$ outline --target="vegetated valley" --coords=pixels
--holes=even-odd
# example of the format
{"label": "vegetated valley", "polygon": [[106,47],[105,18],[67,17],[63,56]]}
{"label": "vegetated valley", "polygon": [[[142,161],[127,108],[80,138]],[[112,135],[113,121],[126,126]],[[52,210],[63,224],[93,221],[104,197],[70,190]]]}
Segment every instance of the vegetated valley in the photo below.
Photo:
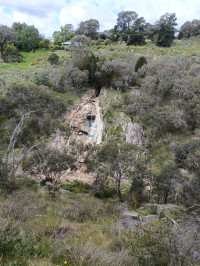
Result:
{"label": "vegetated valley", "polygon": [[[188,24],[182,26],[177,39],[175,36],[176,14],[166,14],[154,25],[149,25],[130,10],[133,14],[131,28],[124,23],[127,13],[122,11],[118,16],[117,25],[113,30],[98,33],[99,25],[96,20],[83,21],[75,32],[69,24],[54,33],[54,43],[42,38],[35,27],[24,24],[14,23],[12,28],[0,26],[1,61],[0,68],[0,265],[67,265],[164,265],[200,265],[200,74],[200,38],[194,31],[187,35]],[[64,49],[61,45],[65,41],[70,41],[70,46]],[[26,40],[26,33],[34,38],[31,42]]]}

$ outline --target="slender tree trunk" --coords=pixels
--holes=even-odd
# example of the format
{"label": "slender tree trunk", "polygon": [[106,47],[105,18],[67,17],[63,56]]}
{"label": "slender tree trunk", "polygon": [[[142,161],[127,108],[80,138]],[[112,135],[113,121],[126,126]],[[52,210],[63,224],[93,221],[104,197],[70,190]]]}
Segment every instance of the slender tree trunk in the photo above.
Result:
{"label": "slender tree trunk", "polygon": [[121,181],[120,183],[120,179],[116,178],[116,188],[118,196],[119,201],[122,201],[122,198],[120,185]]}
{"label": "slender tree trunk", "polygon": [[170,183],[169,185],[167,191],[165,195],[165,196],[164,202],[166,205],[167,201],[169,195],[170,187]]}

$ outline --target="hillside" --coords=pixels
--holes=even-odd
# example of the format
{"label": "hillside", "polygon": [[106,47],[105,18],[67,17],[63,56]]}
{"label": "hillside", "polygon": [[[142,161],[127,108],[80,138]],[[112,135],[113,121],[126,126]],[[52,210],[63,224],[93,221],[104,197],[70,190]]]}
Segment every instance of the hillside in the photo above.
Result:
{"label": "hillside", "polygon": [[[199,228],[199,199],[200,185],[199,179],[200,111],[200,53],[199,37],[174,41],[174,45],[168,48],[157,47],[149,41],[143,46],[127,46],[122,41],[105,46],[94,43],[84,57],[80,51],[47,50],[38,50],[34,52],[23,52],[24,61],[20,63],[0,63],[0,187],[1,191],[0,216],[0,251],[3,255],[0,259],[0,265],[111,265],[200,265]],[[53,52],[59,56],[58,64],[50,64],[48,58]]]}

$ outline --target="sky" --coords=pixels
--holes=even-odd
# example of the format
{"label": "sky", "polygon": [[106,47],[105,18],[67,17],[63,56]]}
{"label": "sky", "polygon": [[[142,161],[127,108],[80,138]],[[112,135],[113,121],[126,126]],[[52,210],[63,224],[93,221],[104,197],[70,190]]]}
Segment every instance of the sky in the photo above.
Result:
{"label": "sky", "polygon": [[77,27],[80,22],[93,18],[99,20],[102,31],[107,29],[111,29],[116,23],[118,13],[122,11],[135,11],[140,16],[144,17],[147,22],[153,23],[160,18],[160,16],[167,12],[172,13],[176,13],[178,25],[178,29],[184,22],[196,19],[200,19],[200,0],[122,0],[48,0],[0,0],[0,24],[11,26],[15,22],[26,23],[29,25],[33,25],[38,29],[40,33],[47,37],[51,37],[54,31],[59,30],[60,26],[64,26],[66,24],[73,24],[75,28]]}

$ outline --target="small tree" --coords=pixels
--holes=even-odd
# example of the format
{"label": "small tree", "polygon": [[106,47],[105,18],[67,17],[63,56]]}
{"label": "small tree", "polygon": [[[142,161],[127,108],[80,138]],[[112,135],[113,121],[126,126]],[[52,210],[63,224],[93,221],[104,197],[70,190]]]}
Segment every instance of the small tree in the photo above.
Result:
{"label": "small tree", "polygon": [[129,175],[131,167],[134,163],[135,157],[135,153],[137,149],[135,146],[127,143],[123,144],[118,143],[114,142],[111,142],[106,144],[100,149],[96,152],[93,153],[93,157],[89,155],[86,159],[86,164],[88,167],[88,171],[94,171],[96,175],[104,176],[104,178],[109,176],[113,178],[115,181],[115,185],[119,200],[121,201],[122,200],[121,189],[121,183],[122,179],[125,179],[129,177]]}
{"label": "small tree", "polygon": [[135,68],[135,72],[137,72],[139,68],[140,68],[144,65],[147,64],[147,61],[145,57],[144,56],[140,56],[142,57],[139,57],[136,63]]}
{"label": "small tree", "polygon": [[56,192],[58,192],[60,182],[68,169],[73,169],[75,160],[74,160],[73,156],[70,155],[67,150],[60,150],[53,148],[47,148],[43,145],[42,145],[34,151],[30,157],[23,163],[23,170],[33,175],[38,178],[41,182],[43,184],[47,186],[49,193],[51,197],[55,197],[56,196]]}
{"label": "small tree", "polygon": [[163,167],[159,173],[155,175],[153,185],[153,193],[157,194],[157,196],[158,204],[161,199],[166,204],[168,200],[168,199],[170,195],[174,200],[175,198],[175,192],[177,183],[181,180],[181,175],[180,171],[175,164],[170,164],[164,167]]}

